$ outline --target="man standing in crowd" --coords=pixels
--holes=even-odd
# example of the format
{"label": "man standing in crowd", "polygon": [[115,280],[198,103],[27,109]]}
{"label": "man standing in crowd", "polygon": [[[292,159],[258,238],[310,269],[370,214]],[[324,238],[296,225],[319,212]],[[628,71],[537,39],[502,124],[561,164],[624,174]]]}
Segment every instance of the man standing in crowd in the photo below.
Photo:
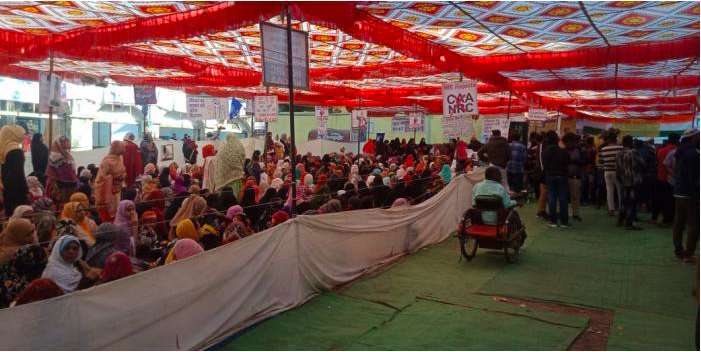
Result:
{"label": "man standing in crowd", "polygon": [[[616,211],[620,206],[622,197],[621,190],[621,185],[616,176],[616,156],[624,147],[618,144],[617,143],[617,131],[609,131],[601,148],[600,153],[600,158],[604,168],[604,176],[606,188],[608,210],[609,216],[613,217]],[[616,206],[615,199],[616,194],[618,197],[618,206]]]}
{"label": "man standing in crowd", "polygon": [[[673,231],[673,240],[676,256],[685,261],[691,261],[694,254],[699,237],[699,129],[689,129],[682,135],[682,143],[674,154],[675,163],[674,176],[675,217]],[[686,227],[687,235],[686,250],[682,244],[683,234]]]}
{"label": "man standing in crowd", "polygon": [[622,187],[620,193],[623,197],[619,202],[620,206],[617,226],[622,226],[625,224],[626,229],[633,230],[642,230],[642,228],[637,226],[634,222],[637,214],[637,207],[638,205],[637,198],[640,192],[640,187],[643,183],[643,176],[644,162],[637,150],[634,147],[634,141],[632,136],[626,135],[623,139],[623,148],[616,156],[616,175],[618,182]]}
{"label": "man standing in crowd", "polygon": [[595,166],[596,150],[594,146],[594,138],[588,136],[584,138],[585,143],[581,149],[582,157],[582,177],[581,196],[580,200],[582,205],[593,204],[596,202],[596,191]]}
{"label": "man standing in crowd", "polygon": [[488,141],[478,152],[479,160],[489,162],[490,166],[496,166],[501,171],[502,175],[501,183],[509,192],[510,190],[507,180],[507,176],[506,169],[507,163],[511,158],[511,152],[507,139],[501,136],[501,130],[492,130],[492,136]]}
{"label": "man standing in crowd", "polygon": [[[559,146],[559,138],[555,131],[550,131],[545,135],[542,157],[542,163],[547,187],[548,201],[548,209],[550,217],[550,227],[562,227],[566,228],[571,227],[568,217],[568,189],[567,176],[569,160],[569,153],[564,149]],[[559,210],[557,208],[559,202]]]}
{"label": "man standing in crowd", "polygon": [[[673,189],[672,185],[669,181],[670,176],[667,166],[664,164],[665,160],[670,153],[673,155],[679,143],[680,137],[678,134],[670,134],[667,139],[667,145],[660,148],[657,152],[657,168],[656,181],[654,189],[654,199],[652,208],[651,221],[652,224],[657,224],[661,227],[670,227],[674,219],[674,204]],[[662,215],[662,219],[660,223],[657,222],[660,212]]]}
{"label": "man standing in crowd", "polygon": [[527,152],[528,154],[525,169],[528,175],[528,182],[533,188],[538,201],[538,205],[536,217],[541,219],[548,220],[549,218],[545,210],[546,204],[546,189],[542,165],[541,159],[542,151],[542,142],[543,136],[537,132],[532,132],[529,137],[530,145]]}
{"label": "man standing in crowd", "polygon": [[511,150],[511,160],[508,161],[506,169],[508,177],[508,184],[512,192],[520,192],[523,190],[524,174],[524,165],[527,153],[526,146],[521,143],[519,132],[513,132],[510,138],[511,141],[509,145]]}
{"label": "man standing in crowd", "polygon": [[568,171],[567,173],[568,181],[569,199],[572,209],[573,219],[579,221],[583,221],[579,214],[580,196],[581,192],[582,158],[582,154],[579,136],[574,133],[570,132],[563,137],[563,142],[569,155]]}

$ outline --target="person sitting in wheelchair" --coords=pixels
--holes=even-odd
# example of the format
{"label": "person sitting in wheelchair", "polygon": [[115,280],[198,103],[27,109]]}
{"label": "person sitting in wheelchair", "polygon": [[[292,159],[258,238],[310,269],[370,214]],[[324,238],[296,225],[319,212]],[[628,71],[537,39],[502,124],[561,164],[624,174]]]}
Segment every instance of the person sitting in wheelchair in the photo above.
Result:
{"label": "person sitting in wheelchair", "polygon": [[[485,172],[485,180],[476,184],[473,188],[473,204],[476,204],[477,197],[482,196],[495,196],[501,198],[503,202],[504,209],[507,209],[517,205],[516,201],[512,200],[508,192],[501,183],[501,171],[495,167],[488,167]],[[497,225],[497,213],[494,211],[482,211],[482,222],[486,225]]]}

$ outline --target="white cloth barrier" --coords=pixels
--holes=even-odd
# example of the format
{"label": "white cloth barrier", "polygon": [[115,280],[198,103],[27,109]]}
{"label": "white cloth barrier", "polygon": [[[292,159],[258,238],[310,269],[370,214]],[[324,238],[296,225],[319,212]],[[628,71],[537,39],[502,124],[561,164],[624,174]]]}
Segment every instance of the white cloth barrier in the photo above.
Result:
{"label": "white cloth barrier", "polygon": [[374,209],[313,216],[300,216],[276,227],[194,257],[141,273],[131,277],[41,302],[0,310],[0,339],[4,350],[160,350],[203,349],[259,321],[302,304],[319,292],[350,281],[405,254],[446,239],[457,227],[462,214],[471,206],[472,186],[484,178],[484,170],[478,170],[471,174],[455,178],[443,191],[419,205],[387,209]]}

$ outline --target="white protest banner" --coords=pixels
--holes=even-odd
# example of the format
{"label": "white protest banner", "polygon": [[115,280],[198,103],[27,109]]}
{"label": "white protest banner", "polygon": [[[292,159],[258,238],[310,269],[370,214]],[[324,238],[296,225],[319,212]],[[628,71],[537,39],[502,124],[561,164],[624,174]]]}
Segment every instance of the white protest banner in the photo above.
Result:
{"label": "white protest banner", "polygon": [[278,103],[277,96],[273,95],[267,96],[254,96],[255,116],[255,121],[260,122],[273,122],[277,121],[278,113]]}
{"label": "white protest banner", "polygon": [[245,99],[244,102],[245,114],[249,116],[253,116],[254,114],[255,109],[253,100],[251,99]]}
{"label": "white protest banner", "polygon": [[546,121],[547,119],[547,109],[541,108],[529,108],[528,115],[528,120],[533,121]]}
{"label": "white protest banner", "polygon": [[411,129],[418,129],[423,127],[423,117],[424,119],[423,113],[419,112],[409,112],[408,115],[409,120],[408,123],[408,127]]}
{"label": "white protest banner", "polygon": [[326,107],[316,106],[315,109],[315,115],[317,122],[323,121],[327,121],[329,117],[329,109]]}
{"label": "white protest banner", "polygon": [[[286,28],[269,23],[261,22],[260,26],[262,49],[263,83],[267,85],[281,86],[288,87],[288,59],[287,36]],[[309,82],[308,33],[293,29],[291,34],[292,46],[293,84],[295,89],[309,90]]]}
{"label": "white protest banner", "polygon": [[507,137],[509,132],[510,120],[505,118],[486,118],[482,120],[482,140],[488,140],[492,135],[492,131],[499,130],[502,137]]}
{"label": "white protest banner", "polygon": [[134,100],[136,105],[142,105],[157,104],[157,99],[155,87],[151,86],[140,86],[134,85]]}
{"label": "white protest banner", "polygon": [[451,139],[463,136],[471,136],[474,131],[473,124],[472,120],[468,118],[454,117],[442,118],[442,131],[443,137],[447,139]]}
{"label": "white protest banner", "polygon": [[328,132],[327,127],[327,120],[318,120],[317,134],[318,138],[322,138],[322,137],[327,135]]}
{"label": "white protest banner", "polygon": [[479,114],[477,98],[477,91],[476,82],[468,80],[462,82],[446,83],[442,85],[443,103],[443,117],[466,117]]}
{"label": "white protest banner", "polygon": [[228,99],[224,98],[218,98],[197,96],[187,95],[187,118],[194,121],[199,120],[219,120],[226,119],[228,116],[229,108]]}
{"label": "white protest banner", "polygon": [[39,98],[39,113],[48,113],[52,105],[55,109],[60,106],[60,98],[62,82],[62,78],[56,74],[52,74],[50,78],[48,72],[39,72],[39,87],[40,91]]}
{"label": "white protest banner", "polygon": [[361,110],[357,109],[352,111],[352,123],[351,125],[353,129],[363,129],[367,127],[367,110]]}
{"label": "white protest banner", "polygon": [[395,133],[404,133],[408,125],[408,118],[404,116],[400,115],[395,115],[392,119],[392,132]]}

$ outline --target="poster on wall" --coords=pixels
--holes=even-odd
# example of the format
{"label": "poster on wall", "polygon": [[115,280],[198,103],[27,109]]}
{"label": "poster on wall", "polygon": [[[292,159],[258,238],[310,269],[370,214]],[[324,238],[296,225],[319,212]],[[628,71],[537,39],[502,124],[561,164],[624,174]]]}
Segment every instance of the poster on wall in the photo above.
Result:
{"label": "poster on wall", "polygon": [[505,118],[486,118],[482,120],[482,132],[481,137],[482,141],[488,140],[494,130],[498,130],[501,132],[501,136],[508,137],[510,122],[510,120]]}
{"label": "poster on wall", "polygon": [[55,74],[49,75],[49,72],[39,72],[39,113],[48,113],[51,107],[58,108],[60,104],[62,82],[62,78]]}
{"label": "poster on wall", "polygon": [[468,80],[460,82],[448,83],[443,84],[442,88],[443,102],[443,117],[466,117],[479,114],[477,98],[477,89],[475,81]]}
{"label": "poster on wall", "polygon": [[317,122],[323,121],[327,121],[329,117],[329,111],[328,107],[316,106],[315,109],[315,115]]}
{"label": "poster on wall", "polygon": [[187,118],[194,121],[205,120],[220,120],[228,118],[229,106],[227,98],[218,98],[197,96],[187,95]]}
{"label": "poster on wall", "polygon": [[547,109],[541,108],[529,108],[528,115],[528,120],[531,121],[546,121],[547,119]]}
{"label": "poster on wall", "polygon": [[142,105],[157,104],[157,100],[156,91],[155,87],[151,86],[142,86],[134,85],[134,100],[136,105]]}
{"label": "poster on wall", "polygon": [[367,126],[367,110],[357,109],[353,110],[351,115],[352,117],[352,122],[351,127],[354,129],[365,129]]}
{"label": "poster on wall", "polygon": [[416,128],[410,128],[410,117],[403,115],[395,115],[392,119],[392,133],[412,133],[415,131],[418,133],[424,133],[424,126],[423,119],[420,123],[420,126]]}
{"label": "poster on wall", "polygon": [[255,116],[255,121],[260,122],[273,122],[277,121],[278,113],[278,101],[277,96],[273,95],[267,96],[254,96]]}
{"label": "poster on wall", "polygon": [[413,130],[418,129],[423,127],[423,120],[424,118],[423,113],[419,112],[409,112],[408,115],[408,127]]}

